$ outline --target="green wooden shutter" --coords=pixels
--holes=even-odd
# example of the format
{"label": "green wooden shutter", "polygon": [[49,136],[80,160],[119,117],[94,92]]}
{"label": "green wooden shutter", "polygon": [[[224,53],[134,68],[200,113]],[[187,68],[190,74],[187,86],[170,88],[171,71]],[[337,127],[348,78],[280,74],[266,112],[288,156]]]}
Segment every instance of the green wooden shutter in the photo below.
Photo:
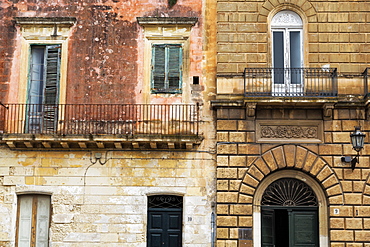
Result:
{"label": "green wooden shutter", "polygon": [[168,70],[168,80],[169,90],[175,92],[180,90],[181,88],[181,73],[182,51],[181,46],[175,45],[177,46],[169,46],[168,49],[169,56],[168,54],[169,59]]}
{"label": "green wooden shutter", "polygon": [[46,46],[45,55],[45,83],[43,99],[44,107],[43,131],[46,132],[55,131],[57,126],[57,120],[58,108],[57,106],[58,102],[60,70],[61,50],[60,45],[52,45],[50,46]]}
{"label": "green wooden shutter", "polygon": [[152,48],[152,92],[156,92],[175,93],[181,92],[182,68],[182,46],[177,44],[154,44]]}
{"label": "green wooden shutter", "polygon": [[153,46],[152,65],[152,90],[157,91],[163,90],[165,88],[166,72],[165,66],[166,64],[166,59],[165,46],[161,45],[155,45]]}
{"label": "green wooden shutter", "polygon": [[60,69],[61,47],[59,46],[47,46],[46,49],[45,60],[46,58],[45,65],[45,77],[44,100],[43,104],[57,104],[58,100],[59,86]]}

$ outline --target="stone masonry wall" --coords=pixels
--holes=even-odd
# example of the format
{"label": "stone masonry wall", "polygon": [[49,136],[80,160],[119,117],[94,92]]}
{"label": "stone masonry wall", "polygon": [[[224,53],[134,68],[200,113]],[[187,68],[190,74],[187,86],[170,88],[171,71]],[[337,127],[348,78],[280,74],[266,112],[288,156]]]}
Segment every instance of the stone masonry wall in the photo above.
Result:
{"label": "stone masonry wall", "polygon": [[113,152],[109,151],[107,156],[109,160],[104,165],[92,164],[90,152],[11,152],[5,149],[0,149],[0,184],[0,246],[14,246],[17,203],[16,193],[26,192],[43,193],[50,193],[52,202],[52,214],[50,232],[50,243],[54,246],[125,246],[130,247],[135,246],[142,247],[146,246],[147,203],[147,196],[155,194],[172,194],[183,195],[184,199],[183,212],[183,246],[210,246],[212,204],[214,193],[213,176],[215,172],[211,154],[204,152],[183,153],[175,152],[153,152],[135,151],[127,152],[117,151]]}
{"label": "stone masonry wall", "polygon": [[[245,109],[238,108],[218,109],[217,120],[217,226],[217,246],[253,246],[251,241],[239,242],[238,229],[243,228],[253,228],[253,199],[260,182],[276,171],[292,170],[303,172],[317,181],[327,197],[328,213],[329,246],[334,247],[354,246],[359,247],[369,247],[370,229],[370,169],[369,162],[370,152],[367,144],[362,152],[359,163],[354,170],[350,169],[350,164],[341,161],[341,156],[353,156],[357,153],[352,150],[349,136],[356,125],[360,125],[362,131],[366,133],[370,130],[369,122],[359,115],[358,109],[343,108],[334,110],[333,119],[323,121],[323,143],[319,144],[292,143],[286,142],[276,143],[256,143],[256,120],[263,119],[269,119],[273,121],[289,120],[292,125],[300,121],[318,120],[322,118],[321,110],[293,109],[276,107],[271,109],[257,109],[255,120],[246,118],[243,113]],[[366,136],[365,144],[369,142],[369,135]]]}
{"label": "stone masonry wall", "polygon": [[300,14],[304,22],[304,53],[305,67],[320,67],[327,64],[334,68],[338,68],[339,73],[360,74],[368,66],[370,47],[369,41],[370,29],[370,6],[368,1],[329,1],[317,0],[310,1],[306,0],[298,1],[268,0],[264,1],[250,0],[237,1],[229,0],[218,0],[217,12],[218,46],[218,60],[217,73],[230,73],[243,72],[245,67],[253,68],[258,67],[271,67],[271,38],[269,34],[269,21],[276,12],[283,9],[290,9]]}

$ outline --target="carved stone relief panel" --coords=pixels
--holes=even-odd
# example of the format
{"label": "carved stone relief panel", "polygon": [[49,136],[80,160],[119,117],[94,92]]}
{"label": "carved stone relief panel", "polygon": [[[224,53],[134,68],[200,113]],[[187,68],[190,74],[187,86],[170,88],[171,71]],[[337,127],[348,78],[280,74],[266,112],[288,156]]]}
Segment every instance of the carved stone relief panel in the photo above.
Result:
{"label": "carved stone relief panel", "polygon": [[302,120],[298,121],[284,120],[263,120],[261,121],[257,121],[256,132],[257,142],[290,143],[319,143],[323,142],[323,125],[322,121],[308,121]]}

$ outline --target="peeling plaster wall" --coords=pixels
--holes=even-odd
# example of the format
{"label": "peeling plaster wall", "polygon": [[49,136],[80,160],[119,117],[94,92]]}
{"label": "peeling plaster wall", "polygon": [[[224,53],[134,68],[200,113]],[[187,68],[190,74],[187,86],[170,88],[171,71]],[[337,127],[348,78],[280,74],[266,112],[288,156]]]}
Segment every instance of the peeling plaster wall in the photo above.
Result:
{"label": "peeling plaster wall", "polygon": [[202,69],[202,1],[185,1],[179,0],[175,6],[168,8],[167,1],[162,0],[128,1],[55,1],[11,1],[5,0],[0,3],[0,13],[2,17],[0,21],[0,53],[2,57],[0,64],[0,100],[6,103],[9,90],[16,94],[16,89],[9,89],[9,84],[16,88],[18,81],[19,68],[17,56],[19,52],[17,31],[13,21],[13,17],[76,17],[77,21],[70,38],[68,54],[67,83],[67,103],[130,103],[141,102],[142,98],[141,92],[144,68],[142,59],[143,39],[140,27],[136,21],[136,17],[162,16],[175,17],[199,17],[198,23],[193,29],[191,40],[191,55],[190,76],[200,76]]}

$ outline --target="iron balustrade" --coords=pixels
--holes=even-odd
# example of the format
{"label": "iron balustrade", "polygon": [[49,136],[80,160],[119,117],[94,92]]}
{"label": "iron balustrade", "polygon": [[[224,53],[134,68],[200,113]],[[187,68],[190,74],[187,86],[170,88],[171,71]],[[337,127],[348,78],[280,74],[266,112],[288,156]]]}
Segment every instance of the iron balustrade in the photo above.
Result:
{"label": "iron balustrade", "polygon": [[6,134],[36,134],[71,135],[156,135],[197,136],[199,131],[199,104],[3,104],[0,108],[0,131]]}
{"label": "iron balustrade", "polygon": [[338,91],[337,84],[337,68],[245,68],[243,76],[244,76],[244,93],[246,97],[251,96],[255,97],[262,96],[293,97],[332,97],[337,96]]}

